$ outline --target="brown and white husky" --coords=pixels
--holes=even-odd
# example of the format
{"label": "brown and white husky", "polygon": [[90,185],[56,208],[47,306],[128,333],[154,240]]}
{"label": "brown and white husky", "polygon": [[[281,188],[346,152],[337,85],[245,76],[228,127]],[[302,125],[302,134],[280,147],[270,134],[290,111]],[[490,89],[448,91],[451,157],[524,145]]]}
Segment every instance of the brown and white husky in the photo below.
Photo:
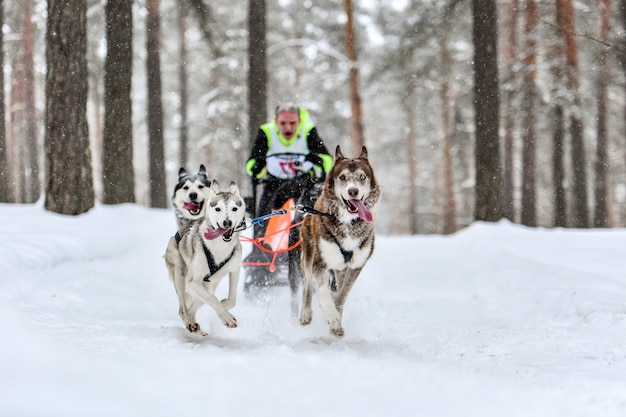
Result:
{"label": "brown and white husky", "polygon": [[372,167],[369,162],[367,148],[363,146],[359,158],[346,158],[337,145],[334,165],[326,178],[322,193],[316,202],[314,209],[330,216],[307,215],[300,231],[302,258],[303,289],[300,316],[300,325],[309,325],[312,319],[312,310],[311,305],[315,281],[320,306],[325,319],[330,326],[332,334],[339,337],[343,336],[342,318],[343,308],[350,291],[366,263],[374,251],[375,223],[381,192]]}

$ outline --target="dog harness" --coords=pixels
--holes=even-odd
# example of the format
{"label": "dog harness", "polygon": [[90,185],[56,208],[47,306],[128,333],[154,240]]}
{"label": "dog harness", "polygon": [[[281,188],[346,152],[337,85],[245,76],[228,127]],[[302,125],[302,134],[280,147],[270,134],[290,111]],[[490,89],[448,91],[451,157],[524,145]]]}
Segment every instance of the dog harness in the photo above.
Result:
{"label": "dog harness", "polygon": [[[216,263],[212,255],[203,243],[202,245],[209,269],[210,273],[206,275],[203,279],[204,282],[210,282],[210,276],[214,275],[214,274],[229,262],[235,253],[235,248],[226,259],[219,264]],[[179,244],[184,234],[190,228],[186,228],[183,232],[182,236],[178,230],[174,236],[177,245]]]}

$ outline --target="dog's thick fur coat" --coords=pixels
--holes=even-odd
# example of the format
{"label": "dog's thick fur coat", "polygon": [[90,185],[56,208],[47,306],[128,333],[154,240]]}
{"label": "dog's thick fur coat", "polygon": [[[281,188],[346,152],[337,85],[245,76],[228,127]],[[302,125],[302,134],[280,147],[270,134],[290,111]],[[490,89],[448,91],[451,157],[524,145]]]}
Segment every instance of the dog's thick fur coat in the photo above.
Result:
{"label": "dog's thick fur coat", "polygon": [[[201,306],[208,304],[213,308],[224,325],[231,328],[237,327],[237,320],[229,310],[235,306],[237,290],[242,258],[242,248],[239,238],[240,232],[234,230],[244,221],[245,205],[236,183],[231,182],[228,191],[221,191],[218,182],[213,180],[206,201],[203,220],[193,221],[181,226],[177,235],[169,240],[165,256],[165,262],[177,293],[179,302],[179,314],[189,332],[207,335],[196,321],[196,313]],[[222,278],[229,276],[228,298],[220,301],[215,296],[216,289]]]}
{"label": "dog's thick fur coat", "polygon": [[302,252],[302,265],[303,287],[300,321],[301,325],[308,325],[312,320],[312,309],[311,305],[315,282],[320,306],[325,319],[330,326],[332,334],[339,337],[343,336],[342,317],[344,304],[351,289],[367,261],[373,253],[375,232],[374,227],[381,192],[368,158],[367,148],[363,146],[360,156],[356,158],[345,158],[337,145],[334,165],[326,178],[322,192],[315,205],[315,209],[320,212],[330,214],[333,218],[316,215],[306,215],[300,233]]}

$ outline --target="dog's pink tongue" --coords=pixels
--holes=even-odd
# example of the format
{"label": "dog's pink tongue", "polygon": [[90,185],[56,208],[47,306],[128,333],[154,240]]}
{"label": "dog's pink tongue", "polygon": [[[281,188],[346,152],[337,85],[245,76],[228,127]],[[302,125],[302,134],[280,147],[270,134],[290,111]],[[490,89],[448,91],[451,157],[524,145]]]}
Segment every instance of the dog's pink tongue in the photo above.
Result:
{"label": "dog's pink tongue", "polygon": [[216,239],[217,238],[227,233],[229,229],[225,229],[219,228],[215,230],[209,229],[208,228],[204,234],[205,239],[210,240]]}
{"label": "dog's pink tongue", "polygon": [[193,202],[186,202],[183,204],[183,208],[186,210],[197,210],[199,206],[199,204],[195,202],[191,201]]}
{"label": "dog's pink tongue", "polygon": [[358,216],[363,220],[367,222],[372,222],[373,218],[371,211],[367,209],[361,200],[351,200],[352,204],[357,207],[358,211]]}

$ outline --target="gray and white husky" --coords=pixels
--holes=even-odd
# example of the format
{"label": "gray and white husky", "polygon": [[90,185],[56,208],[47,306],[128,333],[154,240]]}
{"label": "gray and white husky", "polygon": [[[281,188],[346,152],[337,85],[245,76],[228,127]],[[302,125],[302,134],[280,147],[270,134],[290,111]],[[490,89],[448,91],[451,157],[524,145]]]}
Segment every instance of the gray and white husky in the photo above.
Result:
{"label": "gray and white husky", "polygon": [[[189,332],[207,335],[196,321],[196,313],[201,306],[208,304],[213,308],[224,325],[230,328],[237,327],[237,320],[229,310],[235,306],[237,290],[242,258],[242,250],[238,228],[244,222],[245,205],[236,182],[231,182],[227,191],[222,191],[217,181],[213,180],[207,196],[202,220],[189,222],[181,227],[174,237],[170,238],[165,255],[165,261],[179,300],[179,314]],[[215,295],[216,290],[221,280],[227,276],[229,282],[227,298],[219,301]]]}
{"label": "gray and white husky", "polygon": [[324,318],[330,326],[331,333],[338,337],[343,336],[342,317],[344,304],[350,291],[366,263],[374,251],[375,223],[381,192],[368,158],[367,148],[363,146],[359,158],[345,158],[337,145],[334,166],[327,175],[322,191],[313,208],[330,216],[310,215],[305,216],[300,232],[302,255],[301,259],[303,282],[302,302],[300,314],[300,325],[308,325],[312,320],[312,309],[311,305],[315,282],[317,289],[317,295]]}
{"label": "gray and white husky", "polygon": [[184,167],[181,167],[178,174],[178,181],[174,189],[173,195],[171,200],[174,207],[177,221],[179,227],[189,222],[203,218],[204,214],[204,207],[207,190],[211,187],[211,182],[208,177],[205,166],[201,164],[197,174],[191,174],[186,171]]}

